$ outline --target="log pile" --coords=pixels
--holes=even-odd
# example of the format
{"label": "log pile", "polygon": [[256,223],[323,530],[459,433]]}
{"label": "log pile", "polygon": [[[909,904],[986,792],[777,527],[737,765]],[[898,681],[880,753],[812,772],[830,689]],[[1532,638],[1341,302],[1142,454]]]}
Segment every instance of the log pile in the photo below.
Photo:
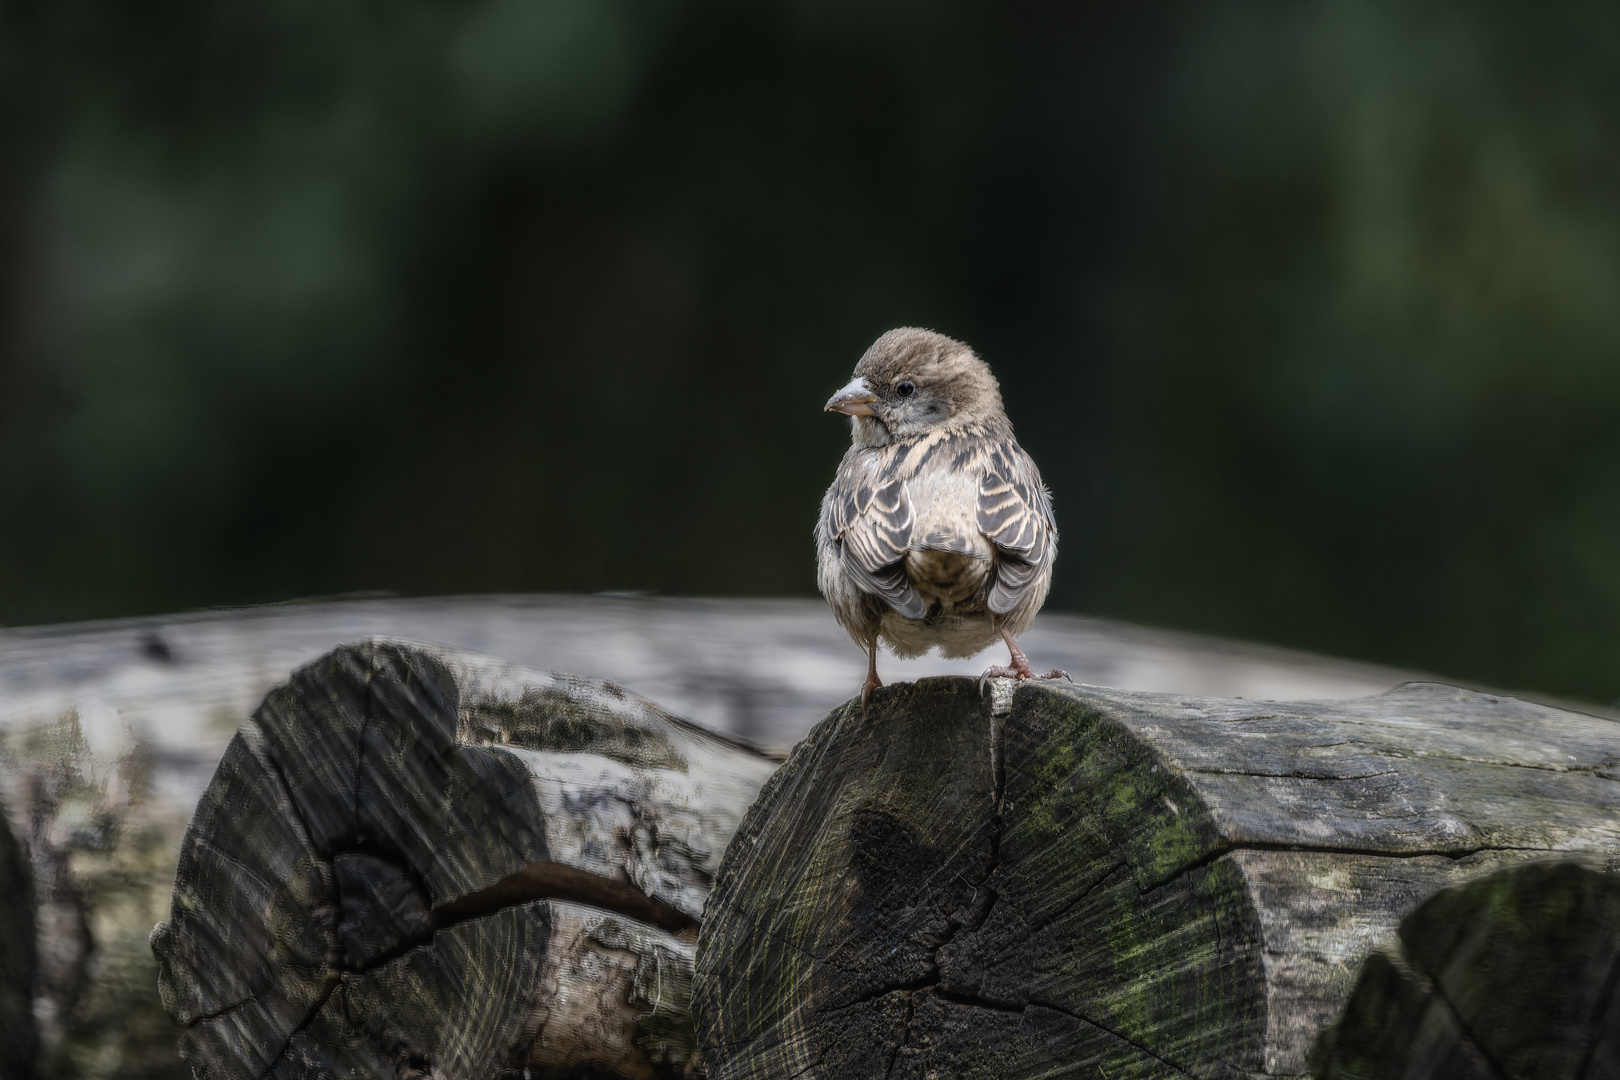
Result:
{"label": "log pile", "polygon": [[34,892],[31,869],[23,851],[0,808],[0,1076],[24,1078],[34,1077],[38,1040],[32,992],[39,976],[34,929]]}
{"label": "log pile", "polygon": [[676,719],[606,682],[516,670],[470,654],[374,641],[337,649],[273,690],[230,746],[187,831],[169,917],[153,934],[164,998],[191,1066],[201,1078],[383,1076],[444,1080],[697,1077],[719,1080],[1056,1076],[1418,1078],[1599,1080],[1620,1073],[1620,877],[1605,873],[1620,861],[1620,723],[1432,683],[1349,701],[1275,703],[945,677],[889,686],[834,710],[785,763]]}
{"label": "log pile", "polygon": [[607,683],[517,671],[475,656],[376,642],[336,649],[272,692],[229,747],[195,814],[182,849],[170,918],[153,932],[164,1005],[182,1027],[182,1053],[201,1077],[426,1076],[472,1078],[592,1069],[624,1077],[684,1076],[696,1050],[688,1004],[695,930],[725,843],[776,762],[755,750],[689,725]]}
{"label": "log pile", "polygon": [[[497,596],[296,603],[61,626],[0,628],[0,802],[34,869],[37,976],[32,989],[42,1075],[83,1080],[190,1077],[175,1048],[171,1023],[153,991],[158,971],[147,941],[153,925],[166,917],[180,846],[194,809],[239,726],[274,686],[339,643],[384,635],[491,653],[525,667],[606,677],[673,712],[784,753],[851,691],[864,661],[818,600],[785,600]],[[1407,677],[1390,669],[1047,612],[1025,643],[1042,662],[1066,668],[1082,681],[1182,692],[1269,697],[1335,697],[1377,692]],[[883,660],[887,680],[979,670],[971,660]]]}
{"label": "log pile", "polygon": [[[970,679],[936,679],[878,690],[866,711],[855,701],[825,719],[766,786],[728,850],[701,930],[693,1002],[711,1080],[770,1078],[1137,1076],[1249,1077],[1305,1075],[1312,1040],[1343,1006],[1364,957],[1394,947],[1400,918],[1437,892],[1533,859],[1564,858],[1604,866],[1620,840],[1620,724],[1437,684],[1411,684],[1372,698],[1308,704],[1199,699],[1081,687],[998,685],[993,705]],[[1319,1060],[1325,1070],[1358,1038],[1353,1021]],[[1607,955],[1593,966],[1611,992],[1616,970]],[[1527,1017],[1536,1011],[1523,996],[1509,997]]]}

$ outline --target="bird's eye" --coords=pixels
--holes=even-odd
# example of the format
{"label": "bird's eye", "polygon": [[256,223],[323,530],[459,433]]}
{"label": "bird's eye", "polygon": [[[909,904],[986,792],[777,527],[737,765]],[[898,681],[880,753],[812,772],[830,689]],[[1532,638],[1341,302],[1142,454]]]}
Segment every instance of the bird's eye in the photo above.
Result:
{"label": "bird's eye", "polygon": [[895,388],[897,395],[903,398],[908,397],[915,391],[915,384],[909,380],[903,380]]}

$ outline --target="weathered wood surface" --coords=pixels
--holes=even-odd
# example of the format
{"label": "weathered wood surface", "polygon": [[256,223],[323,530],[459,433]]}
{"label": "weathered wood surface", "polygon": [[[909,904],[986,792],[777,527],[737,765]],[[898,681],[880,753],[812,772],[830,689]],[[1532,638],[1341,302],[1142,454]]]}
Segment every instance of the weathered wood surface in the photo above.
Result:
{"label": "weathered wood surface", "polygon": [[[42,1071],[47,1078],[190,1077],[175,1053],[171,1025],[152,992],[157,975],[146,936],[166,911],[183,832],[228,743],[260,699],[290,672],[341,643],[377,635],[433,642],[499,656],[526,667],[606,677],[683,715],[784,752],[858,685],[864,661],[819,601],[511,597],[374,599],[284,605],[64,626],[0,629],[0,796],[37,869],[41,969],[36,1006],[41,1025]],[[1059,614],[1044,614],[1025,642],[1038,662],[1065,667],[1083,681],[1169,691],[1262,697],[1354,695],[1375,692],[1401,680],[1399,671]],[[881,671],[890,679],[979,670],[977,661],[884,659]]]}
{"label": "weathered wood surface", "polygon": [[1086,686],[992,684],[994,707],[969,679],[937,679],[877,691],[867,712],[852,702],[822,721],[765,788],[726,854],[700,938],[693,1003],[712,1078],[1143,1076],[1303,1076],[1310,1039],[1344,1002],[1363,957],[1392,943],[1399,918],[1437,891],[1527,859],[1567,856],[1605,862],[1620,842],[1620,723],[1434,684],[1410,684],[1374,697],[1338,702],[1268,703],[1136,693]]}
{"label": "weathered wood surface", "polygon": [[723,847],[776,761],[676,718],[606,682],[523,671],[468,654],[375,641],[336,649],[272,691],[230,745],[194,817],[181,852],[170,919],[153,932],[164,1005],[183,1029],[182,1052],[201,1077],[427,1076],[473,1080],[591,1068],[608,1077],[684,1076],[695,1048],[688,1003],[695,932]]}
{"label": "weathered wood surface", "polygon": [[0,1077],[29,1080],[36,1075],[38,1034],[33,1009],[33,992],[39,976],[34,927],[34,892],[31,869],[22,846],[14,836],[4,814],[0,812]]}
{"label": "weathered wood surface", "polygon": [[1319,1035],[1311,1055],[1312,1074],[1325,1080],[1609,1080],[1620,1077],[1620,875],[1592,871],[1571,863],[1537,862],[1517,866],[1435,895],[1401,920],[1398,944],[1368,956],[1341,1017]]}

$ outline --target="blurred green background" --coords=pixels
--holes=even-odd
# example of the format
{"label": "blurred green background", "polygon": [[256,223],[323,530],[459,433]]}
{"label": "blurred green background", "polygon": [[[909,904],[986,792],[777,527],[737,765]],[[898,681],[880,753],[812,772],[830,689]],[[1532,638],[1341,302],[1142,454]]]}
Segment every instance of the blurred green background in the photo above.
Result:
{"label": "blurred green background", "polygon": [[1612,700],[1620,691],[1620,9],[1608,4],[1321,2],[1120,5],[616,0],[12,1],[0,5],[0,623],[46,622],[351,591],[655,590],[683,594],[812,594],[811,524],[848,432],[819,408],[873,336],[896,324],[925,324],[973,342],[1001,375],[1013,421],[1054,489],[1063,542],[1051,606],[1409,665],[1495,684]]}

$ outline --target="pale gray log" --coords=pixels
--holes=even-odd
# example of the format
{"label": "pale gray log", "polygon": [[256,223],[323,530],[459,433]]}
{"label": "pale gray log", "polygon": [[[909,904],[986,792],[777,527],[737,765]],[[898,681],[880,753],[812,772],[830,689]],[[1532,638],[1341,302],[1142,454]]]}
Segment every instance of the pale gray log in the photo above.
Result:
{"label": "pale gray log", "polygon": [[1523,852],[1483,851],[1466,857],[1424,856],[1401,858],[1343,853],[1237,850],[1227,856],[1242,870],[1259,919],[1267,993],[1264,1071],[1269,1075],[1292,1076],[1306,1073],[1305,1053],[1318,1032],[1339,1010],[1363,960],[1374,951],[1392,948],[1400,919],[1427,898],[1448,887],[1524,861]]}

